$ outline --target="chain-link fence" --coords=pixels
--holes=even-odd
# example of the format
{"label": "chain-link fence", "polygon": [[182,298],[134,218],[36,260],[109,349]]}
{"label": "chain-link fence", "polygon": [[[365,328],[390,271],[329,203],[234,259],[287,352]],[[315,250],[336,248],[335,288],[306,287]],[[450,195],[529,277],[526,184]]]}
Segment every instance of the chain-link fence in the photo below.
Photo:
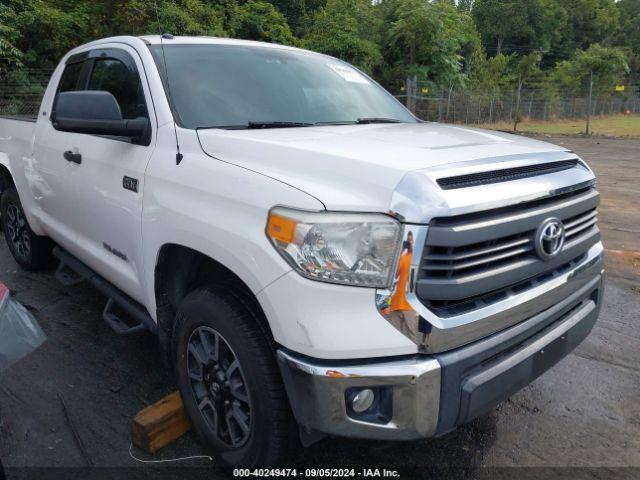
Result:
{"label": "chain-link fence", "polygon": [[[436,88],[423,87],[414,95],[401,94],[396,97],[407,105],[420,119],[431,121],[471,124],[489,124],[501,122],[513,122],[516,118],[543,121],[585,118],[589,107],[589,92],[570,93],[566,92],[552,93],[542,90],[521,90],[519,96],[516,89],[493,94],[480,94],[444,88]],[[619,114],[640,114],[640,85],[625,85],[624,90],[603,94],[592,94],[590,116],[601,116]]]}
{"label": "chain-link fence", "polygon": [[21,68],[7,71],[0,71],[0,115],[37,116],[43,94],[53,71],[52,69]]}
{"label": "chain-link fence", "polygon": [[[444,87],[422,84],[412,86],[413,95],[407,95],[405,91],[396,96],[404,103],[422,120],[470,124],[489,124],[501,122],[513,122],[515,118],[546,121],[560,119],[586,118],[589,101],[588,92],[566,92],[552,93],[542,90],[521,90],[519,94],[517,90],[504,90],[490,94],[480,94]],[[47,69],[21,68],[8,71],[0,71],[0,115],[37,116],[41,99],[53,70]],[[595,116],[625,113],[640,114],[640,85],[625,85],[624,90],[611,92],[604,94],[594,94],[591,103],[591,115]]]}

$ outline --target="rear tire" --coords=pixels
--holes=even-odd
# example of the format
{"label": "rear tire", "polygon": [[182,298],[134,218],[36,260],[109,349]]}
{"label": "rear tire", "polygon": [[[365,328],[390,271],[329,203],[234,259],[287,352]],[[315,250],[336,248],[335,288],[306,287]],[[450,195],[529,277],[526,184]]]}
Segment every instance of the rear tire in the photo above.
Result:
{"label": "rear tire", "polygon": [[3,191],[0,201],[0,207],[2,226],[6,242],[12,255],[18,264],[25,270],[37,271],[53,266],[55,261],[52,252],[54,244],[48,237],[36,235],[31,229],[25,216],[16,188],[10,187]]}
{"label": "rear tire", "polygon": [[258,315],[253,306],[244,301],[243,295],[229,287],[213,286],[197,289],[185,297],[177,313],[173,339],[176,376],[186,410],[200,439],[211,451],[220,466],[225,469],[281,466],[289,451],[298,444],[297,425],[291,413],[273,349],[268,339],[259,326]]}

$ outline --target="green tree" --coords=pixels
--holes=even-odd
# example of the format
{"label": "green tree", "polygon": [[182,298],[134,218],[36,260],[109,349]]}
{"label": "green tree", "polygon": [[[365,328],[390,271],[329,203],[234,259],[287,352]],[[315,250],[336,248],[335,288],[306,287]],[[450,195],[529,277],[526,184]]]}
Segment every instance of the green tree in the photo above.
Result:
{"label": "green tree", "polygon": [[480,48],[479,38],[470,16],[464,12],[458,10],[448,1],[426,2],[422,0],[405,0],[394,2],[390,14],[392,20],[387,35],[385,57],[394,74],[417,75],[441,85],[463,85],[465,81],[464,63],[465,57]]}
{"label": "green tree", "polygon": [[234,36],[244,39],[248,39],[290,45],[296,43],[296,41],[286,19],[272,4],[265,1],[257,0],[250,0],[239,7],[237,25],[233,32]]}
{"label": "green tree", "polygon": [[614,41],[615,45],[626,47],[629,52],[629,63],[632,73],[638,78],[640,78],[640,0],[620,0],[616,5],[619,12],[619,25],[614,37]]}
{"label": "green tree", "polygon": [[308,31],[313,21],[313,17],[315,13],[326,5],[327,0],[273,0],[271,2],[286,18],[290,27],[294,33],[299,36],[304,36]]}
{"label": "green tree", "polygon": [[636,55],[640,55],[640,0],[620,0],[617,4],[620,20],[616,34],[616,41],[618,45],[628,46]]}
{"label": "green tree", "polygon": [[12,27],[20,33],[14,44],[16,48],[24,53],[22,60],[25,65],[43,68],[53,68],[59,60],[68,50],[94,38],[94,20],[92,15],[94,11],[94,5],[90,2],[75,2],[68,0],[6,0],[6,4],[15,14]]}
{"label": "green tree", "polygon": [[516,90],[516,102],[513,119],[514,121],[514,131],[516,131],[518,123],[521,121],[521,114],[520,110],[522,91],[524,85],[538,79],[542,76],[539,66],[541,55],[534,52],[520,57],[516,57],[513,67],[512,74],[515,80]]}
{"label": "green tree", "polygon": [[111,28],[112,34],[149,34],[170,33],[176,35],[201,35],[222,36],[226,33],[217,10],[208,2],[200,0],[130,0],[121,2]]}
{"label": "green tree", "polygon": [[575,56],[571,61],[574,65],[573,72],[584,84],[590,86],[593,80],[593,88],[595,92],[600,93],[609,92],[613,90],[615,86],[623,82],[625,76],[628,72],[628,65],[626,55],[623,49],[612,47],[604,47],[598,44],[593,44],[587,50],[577,52]]}
{"label": "green tree", "polygon": [[509,57],[503,54],[501,54],[491,57],[486,57],[485,53],[481,52],[476,59],[474,56],[474,62],[471,71],[471,82],[475,89],[480,93],[490,93],[494,92],[503,84],[507,73],[507,69],[509,62]]}
{"label": "green tree", "polygon": [[565,60],[556,64],[555,68],[551,74],[554,83],[563,91],[572,96],[577,96],[583,89],[583,72],[580,72],[576,61],[572,60]]}
{"label": "green tree", "polygon": [[626,53],[621,48],[604,47],[598,44],[593,44],[587,50],[577,51],[572,59],[560,63],[556,68],[556,77],[575,90],[587,88],[588,94],[588,103],[585,133],[590,134],[590,120],[593,101],[593,94],[606,94],[611,92],[617,84],[621,82],[629,70]]}
{"label": "green tree", "polygon": [[468,13],[471,12],[473,6],[474,0],[458,0],[457,4],[457,8],[460,10]]}
{"label": "green tree", "polygon": [[18,30],[14,27],[16,20],[16,14],[8,5],[0,5],[0,73],[5,69],[9,67],[22,65],[21,59],[22,53],[15,45],[19,35]]}
{"label": "green tree", "polygon": [[382,57],[378,46],[373,42],[363,37],[361,26],[364,22],[371,21],[372,5],[366,0],[329,0],[325,6],[315,14],[311,28],[303,40],[303,47],[328,54],[342,59],[353,64],[368,73],[372,73],[375,67],[382,63]]}
{"label": "green tree", "polygon": [[527,53],[533,51],[549,51],[556,40],[560,38],[561,29],[566,21],[566,11],[560,8],[556,0],[474,0],[472,14],[486,49],[492,54],[499,54],[503,52]]}
{"label": "green tree", "polygon": [[619,21],[619,12],[614,0],[556,0],[561,9],[565,11],[565,23],[561,31],[561,38],[556,48],[555,59],[565,59],[570,58],[576,49],[585,50],[592,44],[597,43],[606,44],[617,30]]}

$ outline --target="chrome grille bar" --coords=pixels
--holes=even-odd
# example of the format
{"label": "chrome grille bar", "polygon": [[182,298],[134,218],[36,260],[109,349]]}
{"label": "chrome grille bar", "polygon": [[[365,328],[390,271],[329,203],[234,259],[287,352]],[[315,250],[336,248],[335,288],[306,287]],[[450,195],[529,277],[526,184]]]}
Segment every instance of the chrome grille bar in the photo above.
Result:
{"label": "chrome grille bar", "polygon": [[565,235],[567,239],[571,238],[580,233],[590,228],[595,226],[597,223],[597,210],[594,209],[565,224]]}
{"label": "chrome grille bar", "polygon": [[434,253],[425,255],[424,260],[443,261],[453,261],[462,260],[475,257],[477,256],[489,254],[512,248],[529,243],[531,239],[527,238],[519,238],[515,240],[508,240],[486,247],[480,247],[472,249],[465,253],[453,254],[454,253],[444,254],[438,254]]}
{"label": "chrome grille bar", "polygon": [[502,260],[531,251],[533,248],[530,244],[530,240],[526,240],[529,244],[524,246],[518,247],[479,259],[458,263],[451,261],[441,264],[433,263],[429,263],[423,266],[422,270],[432,271],[436,270],[451,271],[461,270],[484,265],[501,260]]}

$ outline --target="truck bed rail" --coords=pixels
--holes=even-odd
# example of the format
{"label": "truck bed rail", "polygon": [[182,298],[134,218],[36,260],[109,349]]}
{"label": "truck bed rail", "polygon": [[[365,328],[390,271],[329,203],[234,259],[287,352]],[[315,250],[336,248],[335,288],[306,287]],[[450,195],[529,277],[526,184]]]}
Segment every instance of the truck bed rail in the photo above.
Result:
{"label": "truck bed rail", "polygon": [[37,119],[37,115],[0,115],[0,119],[4,119],[27,122],[36,123]]}

